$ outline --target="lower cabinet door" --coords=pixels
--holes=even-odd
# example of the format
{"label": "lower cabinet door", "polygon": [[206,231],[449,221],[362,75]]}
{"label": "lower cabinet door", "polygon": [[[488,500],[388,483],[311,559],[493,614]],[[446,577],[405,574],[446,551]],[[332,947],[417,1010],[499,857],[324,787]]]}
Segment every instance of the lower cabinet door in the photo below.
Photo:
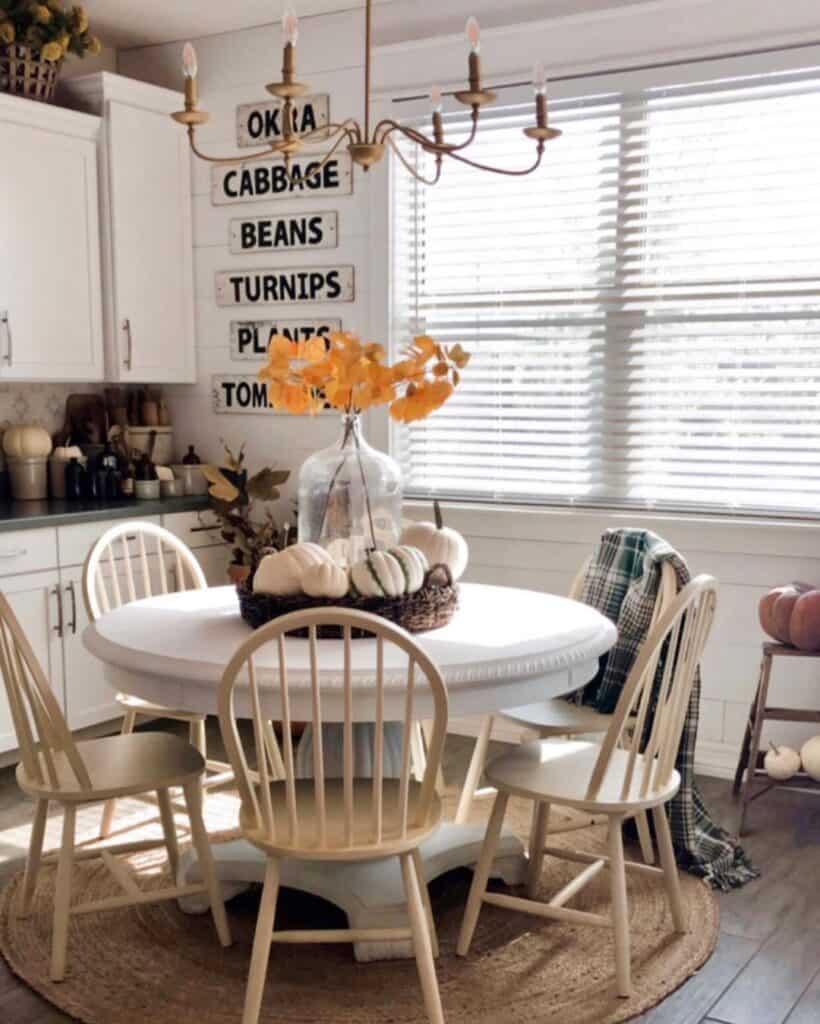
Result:
{"label": "lower cabinet door", "polygon": [[[61,707],[65,709],[62,646],[65,617],[61,616],[59,602],[59,574],[55,571],[0,578],[0,588],[8,600]],[[0,752],[17,749],[18,745],[4,686],[0,690]]]}
{"label": "lower cabinet door", "polygon": [[121,717],[122,710],[116,699],[116,690],[106,682],[104,667],[100,661],[86,650],[82,642],[82,633],[89,621],[82,596],[82,574],[80,569],[61,572],[61,587],[64,612],[64,633],[63,644],[66,711],[69,727],[73,730],[79,729]]}

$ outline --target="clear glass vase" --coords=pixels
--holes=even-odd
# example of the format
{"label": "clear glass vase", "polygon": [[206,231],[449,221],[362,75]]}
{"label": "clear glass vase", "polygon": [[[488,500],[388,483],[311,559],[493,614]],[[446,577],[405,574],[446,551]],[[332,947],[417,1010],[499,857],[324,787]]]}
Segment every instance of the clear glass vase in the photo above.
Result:
{"label": "clear glass vase", "polygon": [[300,542],[316,542],[330,552],[336,562],[344,566],[352,565],[374,549],[385,549],[398,544],[401,528],[402,484],[400,467],[391,457],[371,447],[364,439],[358,414],[347,414],[342,417],[342,427],[339,439],[334,445],[313,454],[303,464],[299,475],[298,498],[298,536]]}

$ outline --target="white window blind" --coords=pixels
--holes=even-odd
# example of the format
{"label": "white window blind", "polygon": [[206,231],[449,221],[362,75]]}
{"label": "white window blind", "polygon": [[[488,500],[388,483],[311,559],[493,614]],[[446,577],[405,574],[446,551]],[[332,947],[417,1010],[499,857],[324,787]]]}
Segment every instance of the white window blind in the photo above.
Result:
{"label": "white window blind", "polygon": [[[393,447],[405,470],[407,494],[507,501],[803,514],[820,513],[820,71],[815,70],[604,95],[552,103],[551,118],[565,134],[547,147],[544,167],[529,177],[505,179],[446,162],[441,183],[429,189],[398,168],[393,178],[393,342],[398,346],[417,330],[473,351],[473,359],[453,400],[425,421],[393,429]],[[532,119],[529,104],[495,111],[474,145],[475,159],[526,167],[533,148],[520,129]],[[422,170],[431,170],[430,157],[416,157]]]}

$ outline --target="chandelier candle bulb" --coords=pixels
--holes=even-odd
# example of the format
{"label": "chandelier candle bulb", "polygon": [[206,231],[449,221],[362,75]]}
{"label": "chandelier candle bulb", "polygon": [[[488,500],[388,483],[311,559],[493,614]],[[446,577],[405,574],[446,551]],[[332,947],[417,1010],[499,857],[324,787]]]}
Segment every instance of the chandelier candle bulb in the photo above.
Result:
{"label": "chandelier candle bulb", "polygon": [[282,30],[286,41],[291,47],[295,47],[298,40],[298,19],[292,7],[287,7],[283,13],[282,18]]}
{"label": "chandelier candle bulb", "polygon": [[440,114],[443,108],[442,90],[439,86],[435,85],[431,87],[430,93],[430,97],[432,112]]}
{"label": "chandelier candle bulb", "polygon": [[194,46],[188,41],[183,48],[182,60],[185,85],[185,102],[187,111],[195,109],[198,100],[197,89],[197,82],[198,64],[196,52]]}

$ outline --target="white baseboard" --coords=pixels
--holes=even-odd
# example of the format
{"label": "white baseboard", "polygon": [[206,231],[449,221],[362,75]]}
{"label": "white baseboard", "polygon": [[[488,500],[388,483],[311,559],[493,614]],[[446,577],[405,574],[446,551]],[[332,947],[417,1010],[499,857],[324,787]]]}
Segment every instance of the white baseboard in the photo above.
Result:
{"label": "white baseboard", "polygon": [[[738,751],[733,745],[713,742],[701,742],[697,743],[695,766],[698,774],[724,779],[733,779],[738,755]],[[517,727],[512,723],[498,717],[494,724],[492,736],[493,740],[511,743],[518,743],[524,738],[529,738],[528,730]],[[448,724],[448,732],[464,736],[477,736],[482,719],[478,717],[451,719]]]}

